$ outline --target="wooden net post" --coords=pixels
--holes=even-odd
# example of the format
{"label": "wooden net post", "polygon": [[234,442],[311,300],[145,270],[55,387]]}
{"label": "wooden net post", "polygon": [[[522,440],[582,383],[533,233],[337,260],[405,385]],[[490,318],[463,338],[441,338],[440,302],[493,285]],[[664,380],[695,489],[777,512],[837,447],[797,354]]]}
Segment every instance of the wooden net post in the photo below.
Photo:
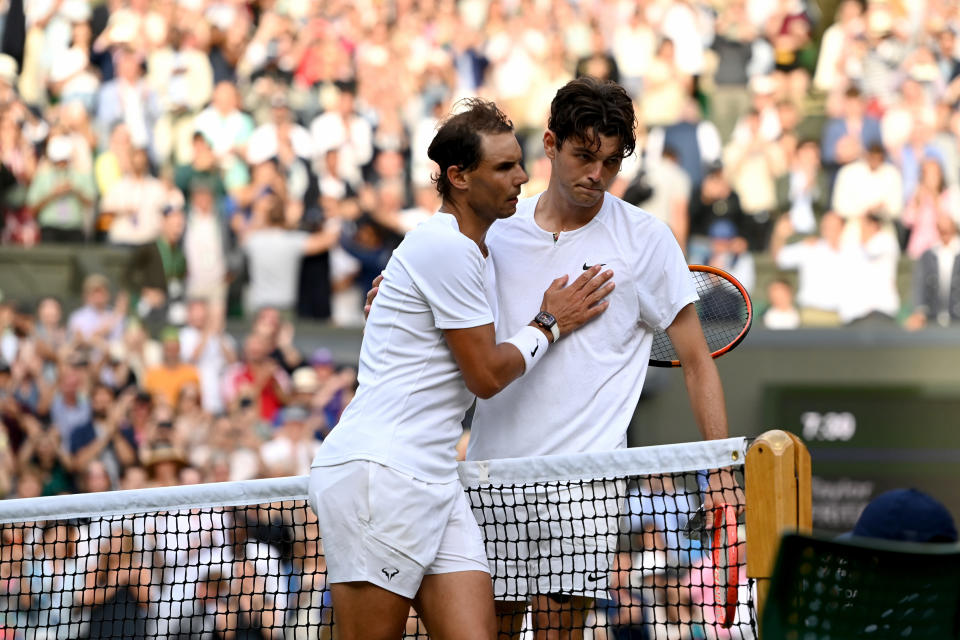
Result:
{"label": "wooden net post", "polygon": [[745,463],[747,554],[747,576],[756,580],[757,588],[756,606],[758,619],[761,618],[775,564],[781,536],[787,531],[805,533],[811,532],[812,524],[811,470],[809,451],[796,435],[780,430],[770,430],[758,437],[748,449]]}

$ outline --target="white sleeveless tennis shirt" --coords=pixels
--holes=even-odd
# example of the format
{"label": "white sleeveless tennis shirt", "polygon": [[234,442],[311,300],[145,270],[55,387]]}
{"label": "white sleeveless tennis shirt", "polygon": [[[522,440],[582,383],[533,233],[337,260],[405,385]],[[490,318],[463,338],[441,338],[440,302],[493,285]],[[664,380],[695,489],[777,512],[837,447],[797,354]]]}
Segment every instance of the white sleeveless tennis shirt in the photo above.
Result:
{"label": "white sleeveless tennis shirt", "polygon": [[359,359],[357,394],[314,458],[313,466],[329,466],[352,460],[370,460],[428,482],[448,482],[456,479],[455,446],[459,438],[464,414],[474,400],[444,339],[443,330],[481,326],[495,321],[495,296],[485,293],[494,291],[493,271],[474,241],[460,233],[455,217],[439,212],[410,232],[392,255],[366,325]]}
{"label": "white sleeveless tennis shirt", "polygon": [[560,233],[557,241],[535,223],[533,214],[539,197],[521,200],[514,217],[494,223],[486,237],[494,267],[498,296],[497,341],[505,340],[531,321],[540,308],[543,293],[553,279],[568,273],[571,282],[595,263],[613,269],[616,286],[606,312],[586,326],[565,337],[547,351],[541,363],[489,400],[478,400],[467,455],[472,460],[608,450],[625,447],[627,428],[634,412],[647,371],[653,330],[668,327],[682,308],[698,298],[681,249],[667,226],[651,215],[607,193],[600,211],[587,225],[575,230]]}

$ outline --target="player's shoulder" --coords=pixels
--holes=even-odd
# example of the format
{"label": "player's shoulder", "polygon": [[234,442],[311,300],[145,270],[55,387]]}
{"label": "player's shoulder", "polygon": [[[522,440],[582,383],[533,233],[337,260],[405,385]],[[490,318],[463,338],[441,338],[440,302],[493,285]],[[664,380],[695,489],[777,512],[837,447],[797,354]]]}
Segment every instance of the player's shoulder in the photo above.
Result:
{"label": "player's shoulder", "polygon": [[605,213],[602,217],[603,223],[612,229],[617,236],[626,240],[635,240],[648,242],[652,240],[672,238],[673,234],[668,225],[653,215],[641,208],[629,203],[614,195],[606,192],[602,209]]}
{"label": "player's shoulder", "polygon": [[405,235],[404,239],[394,252],[397,259],[409,267],[414,266],[418,272],[428,268],[464,260],[474,261],[483,259],[477,244],[460,231],[455,218],[451,214],[438,212]]}

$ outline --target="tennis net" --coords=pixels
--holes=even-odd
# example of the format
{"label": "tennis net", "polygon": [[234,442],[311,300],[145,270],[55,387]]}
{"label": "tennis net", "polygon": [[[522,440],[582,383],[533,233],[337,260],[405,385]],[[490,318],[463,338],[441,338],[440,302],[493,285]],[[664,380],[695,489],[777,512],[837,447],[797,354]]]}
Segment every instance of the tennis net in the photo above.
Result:
{"label": "tennis net", "polygon": [[[323,639],[332,637],[332,611],[322,547],[314,515],[307,502],[306,476],[239,482],[6,501],[0,502],[0,638],[152,638],[292,638]],[[533,596],[554,615],[536,617],[539,626],[584,627],[583,638],[598,640],[681,638],[756,638],[753,597],[744,566],[739,567],[739,608],[729,629],[717,623],[710,544],[689,524],[701,502],[697,471],[720,468],[742,469],[747,444],[741,438],[724,440],[638,448],[599,453],[461,463],[460,475],[486,539],[497,595],[513,617],[500,620],[522,638],[530,637],[534,618],[524,603]],[[412,611],[406,637],[430,637]]]}

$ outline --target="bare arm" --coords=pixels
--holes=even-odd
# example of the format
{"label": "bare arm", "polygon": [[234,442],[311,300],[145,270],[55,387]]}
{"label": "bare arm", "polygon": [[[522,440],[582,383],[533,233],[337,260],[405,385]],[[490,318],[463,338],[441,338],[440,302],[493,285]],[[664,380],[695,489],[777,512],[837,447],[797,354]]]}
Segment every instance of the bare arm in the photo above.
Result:
{"label": "bare arm", "polygon": [[696,422],[704,439],[720,439],[728,437],[728,429],[724,396],[722,386],[715,362],[710,355],[694,305],[689,303],[678,314],[666,331],[671,341],[675,346],[681,363],[685,382]]}
{"label": "bare arm", "polygon": [[[716,365],[709,352],[694,304],[688,304],[678,314],[666,331],[677,352],[683,370],[685,384],[695,419],[703,438],[708,440],[727,438],[729,433],[723,388]],[[710,491],[705,492],[704,497],[708,526],[712,526],[712,508],[715,503],[728,503],[734,505],[743,505],[744,499],[742,490],[729,469],[711,470],[709,477]]]}
{"label": "bare arm", "polygon": [[[467,388],[481,398],[489,398],[499,392],[515,379],[524,373],[525,361],[518,348],[507,342],[497,344],[493,323],[465,329],[449,329],[443,333],[464,378]],[[554,280],[545,293],[541,309],[550,313],[555,317],[562,336],[573,331],[603,312],[609,303],[603,299],[614,289],[611,270],[598,275],[600,268],[596,265],[579,277],[570,286],[564,287],[568,276]]]}

